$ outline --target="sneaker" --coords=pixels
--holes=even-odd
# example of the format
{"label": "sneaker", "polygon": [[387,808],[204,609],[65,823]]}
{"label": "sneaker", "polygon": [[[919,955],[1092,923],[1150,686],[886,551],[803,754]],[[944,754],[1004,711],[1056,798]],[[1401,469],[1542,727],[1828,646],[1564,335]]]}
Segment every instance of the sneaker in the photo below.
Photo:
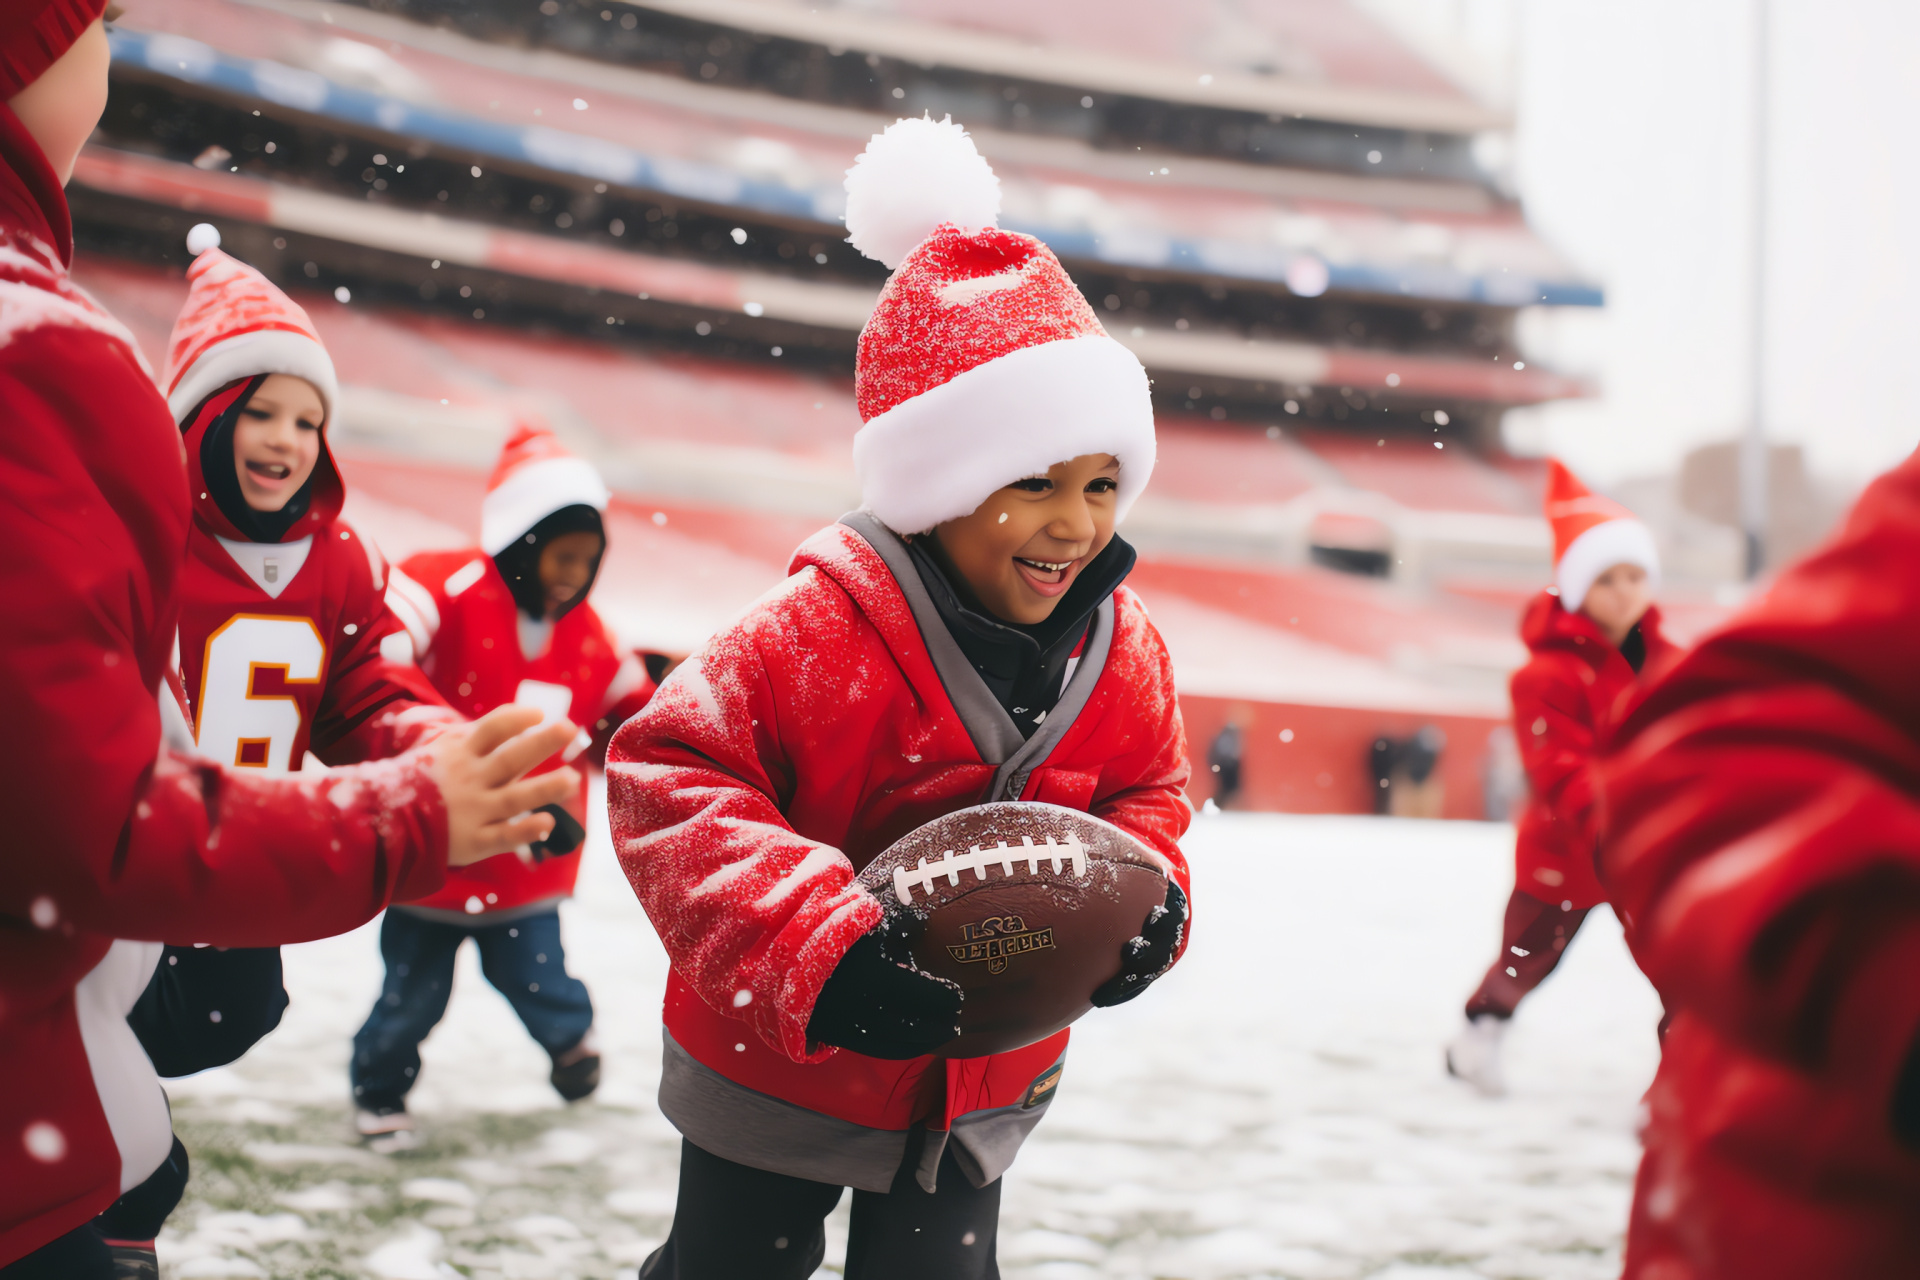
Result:
{"label": "sneaker", "polygon": [[105,1239],[111,1263],[110,1273],[114,1280],[160,1280],[155,1242]]}
{"label": "sneaker", "polygon": [[1449,1074],[1466,1082],[1484,1097],[1504,1096],[1506,1089],[1500,1059],[1500,1048],[1509,1021],[1489,1014],[1484,1014],[1470,1020],[1446,1047],[1445,1060]]}
{"label": "sneaker", "polygon": [[572,1048],[554,1057],[550,1082],[562,1098],[569,1103],[584,1099],[596,1090],[600,1081],[601,1059],[591,1031]]}
{"label": "sneaker", "polygon": [[355,1126],[357,1132],[368,1148],[381,1155],[411,1149],[419,1144],[414,1120],[406,1110],[404,1104],[367,1109],[363,1108],[356,1111]]}

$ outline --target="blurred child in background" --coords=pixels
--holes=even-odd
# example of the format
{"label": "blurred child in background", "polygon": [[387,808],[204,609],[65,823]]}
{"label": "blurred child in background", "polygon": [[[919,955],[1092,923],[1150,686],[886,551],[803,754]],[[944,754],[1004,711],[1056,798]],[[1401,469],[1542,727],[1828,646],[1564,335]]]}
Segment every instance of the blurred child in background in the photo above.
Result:
{"label": "blurred child in background", "polygon": [[[600,755],[613,730],[643,707],[655,687],[640,654],[624,653],[587,600],[605,552],[606,487],[588,462],[568,454],[545,426],[522,424],[507,442],[482,502],[480,548],[415,554],[392,573],[387,597],[407,629],[389,649],[409,656],[457,710],[475,717],[504,702],[521,702],[586,726],[572,748],[547,762],[554,769],[594,745]],[[499,858],[450,876],[438,894],[388,910],[380,937],[387,973],[381,996],[355,1039],[351,1076],[360,1132],[380,1146],[405,1146],[414,1127],[404,1102],[420,1071],[419,1045],[446,1012],[457,949],[470,936],[479,947],[482,969],[551,1059],[550,1084],[570,1103],[590,1095],[599,1083],[600,1058],[592,1037],[593,1011],[587,988],[566,969],[557,907],[577,883],[588,793],[584,776],[574,799],[555,811],[556,833],[521,859]]]}
{"label": "blurred child in background", "polygon": [[1591,492],[1557,460],[1549,460],[1546,511],[1555,541],[1555,585],[1533,599],[1520,628],[1532,657],[1511,679],[1514,732],[1532,791],[1516,827],[1516,884],[1506,907],[1501,952],[1465,1007],[1466,1024],[1445,1050],[1447,1070],[1490,1097],[1505,1090],[1500,1051],[1504,1034],[1521,1000],[1551,974],[1590,910],[1607,900],[1596,871],[1595,755],[1605,730],[1644,669],[1662,666],[1675,652],[1662,633],[1654,597],[1659,585],[1659,558],[1650,531],[1625,508]]}

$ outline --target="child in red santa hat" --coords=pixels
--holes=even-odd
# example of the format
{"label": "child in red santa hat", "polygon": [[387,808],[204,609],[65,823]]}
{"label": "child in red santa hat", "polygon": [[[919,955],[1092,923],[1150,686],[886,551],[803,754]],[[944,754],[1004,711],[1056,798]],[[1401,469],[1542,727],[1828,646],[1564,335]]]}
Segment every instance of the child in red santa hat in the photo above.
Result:
{"label": "child in red santa hat", "polygon": [[1135,554],[1113,531],[1152,473],[1156,447],[1147,379],[1136,358],[1107,334],[1053,254],[1033,237],[997,229],[998,181],[957,124],[904,119],[873,139],[848,176],[847,222],[853,244],[895,269],[859,340],[855,387],[864,425],[853,442],[864,507],[803,544],[787,579],[665,681],[649,709],[618,732],[609,757],[609,800],[616,849],[671,958],[661,1108],[684,1136],[678,1205],[668,1242],[640,1269],[644,1277],[810,1277],[824,1255],[823,1219],[849,1185],[855,1189],[848,1276],[993,1277],[1001,1176],[1055,1095],[1069,1033],[989,1058],[931,1057],[957,1031],[960,991],[895,961],[900,924],[854,880],[857,869],[909,829],[985,800],[1024,799],[1070,806],[1108,819],[1170,858],[1177,875],[1098,1004],[1130,1000],[1171,966],[1183,944],[1188,876],[1177,842],[1192,816],[1182,790],[1190,774],[1168,655],[1138,599],[1122,585]]}
{"label": "child in red santa hat", "polygon": [[[405,640],[422,671],[458,710],[476,716],[508,701],[537,706],[586,727],[573,747],[543,766],[556,769],[636,714],[652,694],[654,684],[640,654],[624,652],[588,600],[607,546],[603,518],[610,494],[591,463],[569,454],[545,425],[522,421],[508,439],[482,501],[480,547],[413,555],[392,573],[387,598],[407,628]],[[450,994],[456,951],[470,937],[479,948],[483,969],[551,1059],[550,1083],[570,1103],[590,1095],[599,1083],[600,1057],[592,1037],[593,1009],[587,988],[566,971],[558,908],[577,883],[587,787],[584,775],[571,805],[555,811],[559,832],[524,859],[498,858],[451,875],[439,893],[389,909],[380,942],[387,972],[382,994],[355,1039],[351,1076],[360,1130],[381,1146],[403,1144],[412,1124],[404,1103],[421,1067],[418,1046],[444,1014]]]}
{"label": "child in red santa hat", "polygon": [[1549,460],[1545,510],[1555,539],[1555,585],[1536,597],[1522,618],[1521,633],[1532,655],[1511,680],[1513,729],[1532,792],[1516,828],[1516,884],[1505,911],[1501,951],[1465,1008],[1466,1024],[1445,1051],[1447,1070],[1490,1097],[1505,1091],[1499,1048],[1520,1001],[1550,975],[1589,912],[1607,900],[1596,871],[1595,759],[1604,734],[1643,671],[1661,669],[1677,652],[1661,631],[1659,611],[1653,602],[1659,583],[1659,557],[1650,531],[1623,506],[1592,492],[1557,460]]}
{"label": "child in red santa hat", "polygon": [[257,271],[220,250],[217,230],[203,223],[190,232],[189,295],[171,336],[165,394],[184,435],[193,505],[179,632],[181,670],[199,751],[225,765],[276,772],[298,770],[309,752],[329,766],[390,757],[460,721],[415,667],[383,655],[382,642],[403,630],[385,602],[388,569],[377,549],[339,517],[346,490],[326,440],[339,403],[335,369],[306,312]]}
{"label": "child in red santa hat", "polygon": [[[183,434],[193,511],[180,587],[179,664],[191,731],[200,754],[224,766],[273,774],[299,771],[309,753],[328,766],[391,758],[460,721],[412,666],[390,661],[381,643],[402,630],[383,602],[387,569],[378,551],[338,517],[346,490],[326,442],[339,397],[333,363],[305,311],[257,271],[219,250],[217,229],[202,223],[190,232],[189,294],[173,329],[163,389]],[[278,948],[200,949],[170,946],[130,1020],[158,1070],[169,1077],[230,1062],[277,1023],[286,1003]],[[144,1215],[118,1204],[103,1220],[112,1241],[151,1240],[170,1204],[151,1179],[139,1199]],[[188,1159],[178,1141],[164,1170],[183,1187]],[[217,1023],[177,1016],[188,1007],[218,1010]]]}

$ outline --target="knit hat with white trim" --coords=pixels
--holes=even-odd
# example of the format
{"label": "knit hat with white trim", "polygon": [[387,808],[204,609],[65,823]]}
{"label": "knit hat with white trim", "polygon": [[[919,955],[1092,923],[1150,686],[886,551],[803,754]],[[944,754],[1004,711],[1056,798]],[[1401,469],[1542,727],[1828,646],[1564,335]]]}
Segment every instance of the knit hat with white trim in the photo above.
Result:
{"label": "knit hat with white trim", "polygon": [[611,496],[596,469],[590,463],[567,452],[550,428],[540,422],[524,420],[517,423],[490,478],[482,503],[481,545],[489,556],[495,556],[547,517],[569,506],[585,506],[604,514]]}
{"label": "knit hat with white trim", "polygon": [[1553,532],[1555,548],[1555,580],[1562,606],[1570,611],[1579,611],[1596,578],[1617,564],[1633,564],[1647,572],[1651,589],[1658,591],[1660,575],[1659,557],[1651,531],[1623,505],[1593,493],[1558,460],[1549,459],[1545,513]]}
{"label": "knit hat with white trim", "polygon": [[1078,456],[1107,452],[1120,460],[1117,512],[1123,518],[1153,473],[1156,442],[1148,379],[1136,356],[1108,335],[1053,253],[1033,236],[998,229],[999,182],[961,125],[924,118],[900,120],[873,139],[846,176],[848,240],[863,253],[895,269],[859,336],[855,395],[864,424],[852,446],[864,506],[896,532],[916,533],[972,512],[996,490]]}
{"label": "knit hat with white trim", "polygon": [[328,426],[335,421],[339,388],[334,366],[306,311],[258,271],[221,251],[219,232],[209,224],[198,224],[188,234],[188,249],[197,255],[187,271],[189,295],[170,337],[168,371],[163,381],[170,411],[180,423],[210,394],[235,381],[264,374],[288,374],[307,380],[321,396]]}

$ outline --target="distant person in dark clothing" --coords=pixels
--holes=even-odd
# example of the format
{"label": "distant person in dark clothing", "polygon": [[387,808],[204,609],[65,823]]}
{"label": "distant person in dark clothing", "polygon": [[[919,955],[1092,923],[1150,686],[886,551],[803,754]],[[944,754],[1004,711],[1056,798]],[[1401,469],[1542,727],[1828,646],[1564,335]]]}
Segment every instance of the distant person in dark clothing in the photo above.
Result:
{"label": "distant person in dark clothing", "polygon": [[1243,716],[1237,714],[1216,734],[1208,748],[1206,761],[1215,779],[1215,789],[1211,798],[1216,807],[1223,809],[1231,807],[1242,789],[1242,763],[1244,747]]}

